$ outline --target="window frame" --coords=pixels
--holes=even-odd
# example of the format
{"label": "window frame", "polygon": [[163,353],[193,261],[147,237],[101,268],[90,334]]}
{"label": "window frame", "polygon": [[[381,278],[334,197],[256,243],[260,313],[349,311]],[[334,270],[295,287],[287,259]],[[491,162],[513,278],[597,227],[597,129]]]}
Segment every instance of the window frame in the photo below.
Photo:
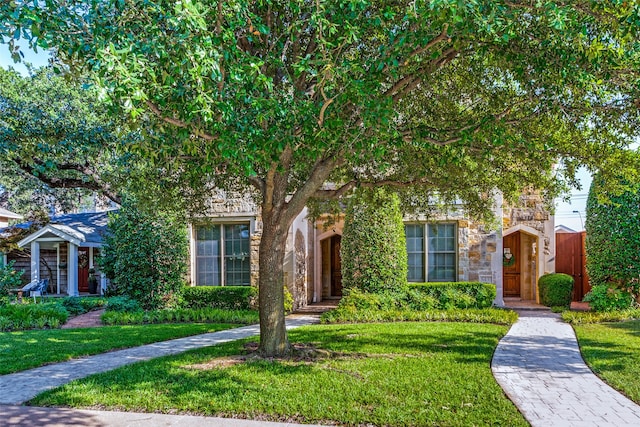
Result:
{"label": "window frame", "polygon": [[[458,281],[459,263],[459,251],[458,226],[457,221],[438,221],[436,222],[409,222],[404,224],[406,234],[406,226],[420,226],[422,229],[422,252],[413,251],[413,253],[422,253],[422,276],[425,281],[408,281],[411,283],[427,283],[448,282],[449,280],[434,279],[429,276],[429,254],[454,254],[454,277],[453,281]],[[449,225],[453,227],[453,234],[454,246],[453,250],[445,251],[431,251],[429,247],[430,232],[429,230],[430,226],[436,226],[439,225]],[[407,254],[409,254],[408,246],[407,248]]]}
{"label": "window frame", "polygon": [[[212,219],[205,221],[201,221],[190,224],[190,228],[191,269],[191,282],[192,286],[251,286],[251,267],[253,260],[251,254],[251,241],[252,237],[255,233],[255,218],[251,217],[233,217],[229,218]],[[248,225],[249,233],[248,241],[249,247],[248,255],[249,259],[249,283],[238,285],[228,285],[227,282],[225,261],[227,257],[225,251],[226,235],[225,226],[233,226],[236,225]],[[213,227],[215,226],[220,227],[220,243],[219,258],[220,262],[219,275],[219,285],[202,285],[198,283],[198,258],[197,249],[198,241],[197,236],[198,228],[203,227]]]}

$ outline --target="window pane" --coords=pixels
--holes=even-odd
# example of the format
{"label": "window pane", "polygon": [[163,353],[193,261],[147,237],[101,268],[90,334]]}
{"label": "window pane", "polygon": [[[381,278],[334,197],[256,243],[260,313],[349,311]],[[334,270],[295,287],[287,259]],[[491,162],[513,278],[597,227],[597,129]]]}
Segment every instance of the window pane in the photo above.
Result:
{"label": "window pane", "polygon": [[220,248],[221,244],[220,233],[220,226],[216,225],[205,226],[197,227],[196,232],[196,285],[201,286],[219,286],[221,281],[220,272]]}
{"label": "window pane", "polygon": [[457,254],[456,245],[456,229],[455,224],[439,223],[441,224],[430,224],[428,228],[429,251],[428,258],[428,281],[456,281]]}
{"label": "window pane", "polygon": [[250,285],[250,241],[249,224],[224,225],[225,249],[225,285],[231,286]]}
{"label": "window pane", "polygon": [[407,279],[411,282],[425,282],[424,265],[424,225],[418,224],[411,224],[409,225],[405,225],[405,229],[408,261],[408,272]]}

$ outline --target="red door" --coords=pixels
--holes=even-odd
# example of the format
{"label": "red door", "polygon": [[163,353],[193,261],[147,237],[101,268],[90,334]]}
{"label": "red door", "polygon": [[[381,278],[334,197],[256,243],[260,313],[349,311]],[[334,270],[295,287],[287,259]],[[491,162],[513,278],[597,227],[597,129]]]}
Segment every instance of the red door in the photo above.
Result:
{"label": "red door", "polygon": [[521,273],[520,268],[521,263],[520,256],[520,231],[512,234],[508,235],[503,238],[503,289],[504,297],[510,297],[517,298],[521,297],[520,283],[521,285],[520,277]]}
{"label": "red door", "polygon": [[556,272],[568,274],[574,278],[574,286],[573,301],[581,301],[586,293],[590,291],[589,281],[586,273],[585,252],[584,248],[586,233],[582,232],[579,233],[556,233]]}
{"label": "red door", "polygon": [[89,248],[78,248],[78,292],[89,292],[88,282],[89,272]]}

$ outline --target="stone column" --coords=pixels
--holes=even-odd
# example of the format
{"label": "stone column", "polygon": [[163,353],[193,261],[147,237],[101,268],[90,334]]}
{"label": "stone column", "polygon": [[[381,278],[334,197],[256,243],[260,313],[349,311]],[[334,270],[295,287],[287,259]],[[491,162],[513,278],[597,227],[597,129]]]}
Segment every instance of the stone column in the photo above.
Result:
{"label": "stone column", "polygon": [[69,243],[68,247],[67,280],[67,287],[69,296],[79,296],[78,285],[78,246],[70,242]]}
{"label": "stone column", "polygon": [[492,267],[493,281],[496,286],[496,297],[493,304],[500,307],[504,307],[503,290],[503,197],[501,191],[496,191],[494,198],[494,214],[499,223],[498,228],[496,231],[496,250],[492,255],[491,263]]}
{"label": "stone column", "polygon": [[39,280],[40,278],[39,265],[40,267],[40,245],[38,241],[31,241],[31,262],[30,266],[31,270],[31,280]]}

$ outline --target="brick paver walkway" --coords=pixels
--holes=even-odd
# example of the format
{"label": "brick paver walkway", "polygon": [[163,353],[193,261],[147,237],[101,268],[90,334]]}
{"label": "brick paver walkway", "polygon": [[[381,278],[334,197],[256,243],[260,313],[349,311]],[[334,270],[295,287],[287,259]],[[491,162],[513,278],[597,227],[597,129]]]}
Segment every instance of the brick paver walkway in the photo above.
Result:
{"label": "brick paver walkway", "polygon": [[574,332],[571,326],[561,321],[559,315],[544,311],[528,311],[522,310],[518,321],[500,342],[493,357],[492,368],[495,378],[533,427],[549,427],[640,426],[640,407],[601,381],[586,365],[582,359]]}

